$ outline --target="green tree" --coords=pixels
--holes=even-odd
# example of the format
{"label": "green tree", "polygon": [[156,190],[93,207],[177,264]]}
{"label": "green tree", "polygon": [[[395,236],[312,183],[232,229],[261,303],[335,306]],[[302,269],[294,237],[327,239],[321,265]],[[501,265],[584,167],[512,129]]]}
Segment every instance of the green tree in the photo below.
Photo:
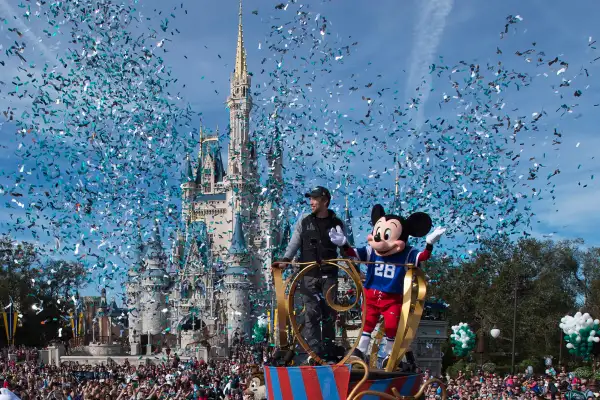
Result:
{"label": "green tree", "polygon": [[[484,240],[476,256],[468,260],[433,260],[426,268],[430,279],[429,294],[449,304],[449,323],[467,322],[475,332],[483,331],[488,354],[510,354],[512,347],[514,299],[517,295],[517,312],[516,353],[519,359],[558,353],[560,338],[558,320],[576,308],[576,301],[581,284],[578,242],[567,241],[557,243],[526,238],[513,243],[505,236]],[[495,340],[486,335],[494,325],[501,330],[501,337]],[[510,362],[510,358],[494,357],[493,362]]]}
{"label": "green tree", "polygon": [[[0,306],[7,307],[12,303],[14,311],[22,315],[20,322],[21,327],[17,329],[16,338],[16,344],[22,344],[34,346],[46,345],[48,341],[58,337],[59,328],[66,328],[69,302],[68,290],[80,288],[85,281],[86,273],[85,268],[79,263],[67,261],[49,261],[45,263],[41,262],[33,244],[25,242],[15,242],[8,236],[1,236],[0,241]],[[7,340],[3,325],[0,334],[0,344],[6,345]]]}

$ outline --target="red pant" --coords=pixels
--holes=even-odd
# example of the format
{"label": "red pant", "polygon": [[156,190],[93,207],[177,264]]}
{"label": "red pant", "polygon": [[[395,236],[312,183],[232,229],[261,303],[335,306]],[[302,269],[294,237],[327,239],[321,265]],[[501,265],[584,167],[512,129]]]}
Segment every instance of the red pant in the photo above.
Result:
{"label": "red pant", "polygon": [[395,338],[402,308],[403,295],[394,293],[385,293],[375,289],[365,289],[365,320],[364,333],[372,333],[379,321],[380,315],[383,315],[385,332],[386,337],[390,338]]}

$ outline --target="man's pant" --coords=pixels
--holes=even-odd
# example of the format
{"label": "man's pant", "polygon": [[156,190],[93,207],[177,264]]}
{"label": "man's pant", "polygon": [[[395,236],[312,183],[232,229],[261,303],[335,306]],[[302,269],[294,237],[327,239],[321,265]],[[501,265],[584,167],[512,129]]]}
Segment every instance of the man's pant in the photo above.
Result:
{"label": "man's pant", "polygon": [[327,292],[332,286],[332,299],[337,298],[337,273],[332,273],[331,275],[319,277],[309,276],[304,276],[301,289],[302,296],[305,308],[304,328],[303,335],[310,348],[319,353],[333,345],[335,338],[335,330],[336,312],[327,305],[325,298]]}

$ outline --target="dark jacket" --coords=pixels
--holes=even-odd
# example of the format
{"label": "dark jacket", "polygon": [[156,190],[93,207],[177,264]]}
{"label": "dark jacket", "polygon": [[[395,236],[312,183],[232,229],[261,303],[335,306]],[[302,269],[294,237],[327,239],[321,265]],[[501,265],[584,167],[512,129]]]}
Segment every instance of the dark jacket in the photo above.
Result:
{"label": "dark jacket", "polygon": [[[290,261],[296,254],[299,249],[300,251],[299,262],[309,262],[332,259],[338,258],[338,247],[332,243],[329,237],[329,231],[333,228],[339,226],[344,230],[343,222],[338,218],[332,210],[328,210],[330,214],[325,218],[318,218],[314,214],[304,215],[297,222],[283,259],[285,261]],[[331,266],[325,266],[321,269],[323,273],[330,273],[337,269]]]}

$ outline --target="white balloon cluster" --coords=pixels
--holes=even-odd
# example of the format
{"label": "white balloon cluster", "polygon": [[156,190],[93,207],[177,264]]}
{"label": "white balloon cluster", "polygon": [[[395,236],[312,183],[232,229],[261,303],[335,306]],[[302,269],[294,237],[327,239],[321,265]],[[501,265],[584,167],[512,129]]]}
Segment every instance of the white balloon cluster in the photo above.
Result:
{"label": "white balloon cluster", "polygon": [[[468,348],[467,342],[472,338],[472,337],[467,334],[469,333],[467,333],[470,329],[467,323],[462,323],[462,322],[457,325],[452,326],[452,329],[453,333],[449,336],[453,339],[461,343],[462,343],[462,348]],[[460,329],[464,327],[468,328],[466,329]]]}
{"label": "white balloon cluster", "polygon": [[262,314],[264,315],[259,316],[257,322],[259,327],[264,327],[268,326],[268,322],[269,322],[266,315]]}
{"label": "white balloon cluster", "polygon": [[[577,335],[575,339],[577,343],[581,342],[582,338],[580,330],[585,329],[590,329],[595,325],[600,324],[600,320],[595,320],[587,313],[582,314],[581,312],[577,312],[573,317],[568,315],[562,318],[559,326],[565,334],[570,336],[574,334]],[[600,342],[600,338],[595,330],[592,329],[589,333],[588,342]],[[574,348],[573,343],[568,343],[566,347],[569,348]]]}

